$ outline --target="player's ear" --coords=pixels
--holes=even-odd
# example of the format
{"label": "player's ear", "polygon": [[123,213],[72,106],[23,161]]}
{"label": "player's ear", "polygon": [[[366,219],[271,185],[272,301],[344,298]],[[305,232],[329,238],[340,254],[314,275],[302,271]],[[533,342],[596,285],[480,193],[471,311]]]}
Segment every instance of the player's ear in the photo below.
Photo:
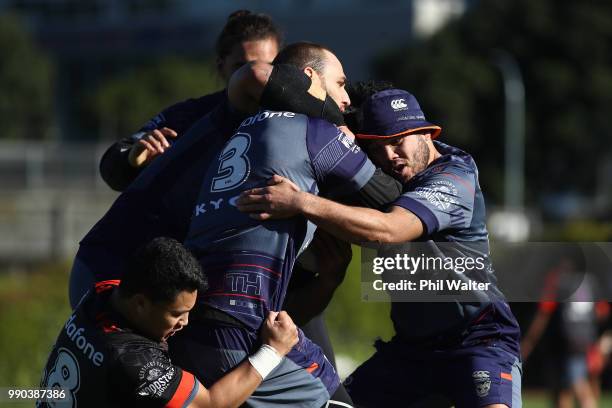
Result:
{"label": "player's ear", "polygon": [[309,78],[313,79],[314,76],[317,75],[316,71],[311,67],[308,66],[304,68],[303,71]]}
{"label": "player's ear", "polygon": [[150,301],[145,295],[141,293],[136,293],[138,294],[133,295],[132,300],[133,307],[134,307],[137,314],[142,315],[147,313],[151,302]]}
{"label": "player's ear", "polygon": [[313,68],[309,66],[308,66],[303,69],[304,73],[311,79],[312,83],[323,88],[323,80],[320,74]]}
{"label": "player's ear", "polygon": [[311,85],[308,91],[309,93],[319,99],[324,100],[327,94],[321,78],[319,74],[311,67],[307,67],[302,70],[311,80]]}

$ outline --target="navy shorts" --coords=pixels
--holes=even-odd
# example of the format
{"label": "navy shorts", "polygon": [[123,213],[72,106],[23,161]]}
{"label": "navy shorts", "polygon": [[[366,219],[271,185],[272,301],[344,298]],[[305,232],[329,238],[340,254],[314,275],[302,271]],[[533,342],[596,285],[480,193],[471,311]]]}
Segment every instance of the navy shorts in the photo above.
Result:
{"label": "navy shorts", "polygon": [[[246,402],[244,407],[292,407],[319,408],[325,404],[340,386],[340,380],[332,364],[328,361],[319,347],[313,343],[299,329],[299,341],[283,360],[266,378]],[[192,321],[188,326],[171,339],[169,350],[174,363],[195,375],[204,385],[208,387],[227,372],[240,363],[259,347],[258,334],[244,328],[215,325],[211,322]]]}
{"label": "navy shorts", "polygon": [[495,343],[484,344],[448,350],[418,350],[395,339],[387,343],[380,341],[376,343],[377,352],[359,367],[343,383],[357,407],[448,407],[453,405],[457,408],[467,408],[482,407],[492,404],[504,404],[512,408],[521,408],[521,384],[522,368],[518,358]]}

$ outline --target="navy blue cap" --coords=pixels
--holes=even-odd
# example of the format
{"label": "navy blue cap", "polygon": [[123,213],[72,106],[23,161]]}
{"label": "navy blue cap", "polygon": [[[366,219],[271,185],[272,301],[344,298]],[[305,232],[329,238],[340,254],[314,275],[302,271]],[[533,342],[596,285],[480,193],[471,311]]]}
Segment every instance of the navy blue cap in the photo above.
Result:
{"label": "navy blue cap", "polygon": [[363,128],[361,133],[356,134],[356,137],[362,139],[373,139],[390,138],[402,136],[413,133],[418,133],[424,130],[429,130],[431,134],[432,139],[438,137],[442,129],[438,126],[426,121],[424,114],[414,96],[406,91],[398,89],[389,89],[372,94],[363,106]]}

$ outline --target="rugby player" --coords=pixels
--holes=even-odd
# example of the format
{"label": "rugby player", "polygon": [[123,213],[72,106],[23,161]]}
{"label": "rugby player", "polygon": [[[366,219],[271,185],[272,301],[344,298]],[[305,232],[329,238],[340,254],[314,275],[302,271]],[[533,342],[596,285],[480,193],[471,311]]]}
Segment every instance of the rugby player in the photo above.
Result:
{"label": "rugby player", "polygon": [[[258,220],[276,220],[299,214],[339,237],[352,242],[402,243],[408,241],[422,242],[417,248],[440,257],[481,257],[486,265],[479,275],[466,276],[469,280],[488,281],[490,290],[476,295],[467,302],[458,298],[444,302],[392,302],[391,315],[396,334],[390,342],[377,341],[377,351],[346,380],[345,385],[356,405],[366,407],[401,406],[512,407],[521,407],[521,370],[519,346],[519,326],[496,286],[489,255],[488,233],[486,228],[484,200],[478,181],[478,170],[472,157],[462,150],[434,140],[441,133],[441,128],[428,122],[414,96],[404,90],[388,89],[373,94],[362,107],[363,123],[356,136],[374,163],[403,184],[403,193],[386,212],[343,205],[312,194],[284,177],[274,176],[270,186],[243,192],[237,207]],[[444,401],[432,402],[432,396],[442,396]]]}
{"label": "rugby player", "polygon": [[[182,135],[199,119],[214,109],[224,99],[225,89],[214,93],[183,101],[165,108],[146,123],[134,134],[111,145],[102,157],[100,164],[100,173],[105,182],[116,191],[123,191],[153,159],[166,151],[170,146],[173,140]],[[227,84],[232,74],[247,62],[258,61],[271,63],[277,54],[282,42],[282,35],[270,17],[264,14],[256,14],[246,10],[239,10],[229,15],[227,22],[218,37],[215,45],[217,70],[223,82]]]}
{"label": "rugby player", "polygon": [[[312,239],[314,228],[303,219],[282,220],[271,225],[264,225],[237,211],[234,202],[242,189],[263,185],[275,172],[289,175],[311,192],[328,191],[338,196],[358,192],[364,188],[375,173],[375,168],[350,137],[328,122],[289,112],[263,110],[243,120],[234,134],[219,151],[218,160],[209,164],[197,199],[185,245],[192,249],[200,262],[210,273],[210,288],[199,297],[207,316],[212,310],[220,324],[215,327],[193,324],[173,341],[173,359],[191,370],[206,383],[214,380],[222,371],[238,364],[253,346],[256,331],[268,310],[277,310],[283,303],[295,260]],[[300,341],[283,362],[262,384],[247,401],[248,406],[272,407],[287,404],[293,406],[316,407],[334,403],[350,404],[334,369],[318,347],[303,335]],[[327,79],[344,78],[342,65],[335,55],[325,47],[308,43],[299,43],[287,47],[279,53],[274,63],[304,64],[314,86],[324,81],[318,71],[324,68]],[[340,100],[349,101],[341,81],[335,80]],[[258,107],[254,106],[236,106],[243,111],[248,111]]]}
{"label": "rugby player", "polygon": [[[219,156],[233,130],[236,111],[224,103],[199,121],[170,149],[151,163],[116,201],[108,212],[82,241],[75,263],[76,272],[88,275],[95,281],[117,278],[124,272],[126,256],[134,246],[155,236],[166,235],[182,240],[186,236],[191,217],[207,213],[214,215],[221,203],[217,198],[208,202],[196,200],[206,173],[223,171],[216,180],[240,175],[243,156],[234,154],[239,150],[230,149],[227,155]],[[342,119],[339,108],[327,94],[325,101],[302,98],[306,90],[331,81],[327,88],[341,88],[342,66],[334,55],[323,47],[304,44],[288,49],[309,59],[303,61],[314,80],[303,74],[294,93],[287,85],[279,86],[278,79],[288,74],[281,68],[291,66],[280,64],[271,67],[261,63],[246,66],[236,73],[236,79],[244,72],[253,72],[269,81],[262,94],[261,88],[243,100],[232,89],[248,91],[251,87],[237,79],[231,81],[228,94],[233,105],[246,111],[256,108],[259,97],[267,106],[278,106],[284,97],[289,97],[288,106],[292,104],[313,116],[322,115],[339,124]],[[281,158],[288,171],[305,159],[299,172],[307,172],[305,180],[316,175],[322,177],[329,164],[340,159],[355,167],[343,173],[318,180],[322,188],[345,184],[346,192],[354,191],[357,198],[377,195],[375,171],[363,154],[335,127],[321,120],[311,130],[310,140],[327,140],[336,154],[320,156],[317,171],[312,170],[311,153],[328,145],[309,145],[310,150],[296,149],[290,151],[294,160],[289,159],[287,146],[273,149],[272,160]],[[262,385],[260,405],[271,406],[280,401],[291,401],[298,406],[319,406],[326,401],[338,386],[338,376],[318,348],[303,337],[304,341],[287,367],[293,371],[290,375],[278,376]],[[283,250],[282,244],[275,251],[294,251],[284,264],[279,281],[266,283],[275,288],[272,302],[262,300],[246,323],[218,309],[207,308],[204,318],[218,322],[219,326],[239,326],[229,340],[241,339],[239,353],[244,353],[252,344],[257,323],[266,310],[278,310],[282,304],[297,249],[293,244]],[[242,123],[266,142],[260,146],[250,145],[256,152],[270,148],[275,133],[287,136],[287,129],[275,129],[271,124],[296,123],[298,128],[292,130],[292,139],[305,141],[305,115],[264,111]],[[193,371],[207,385],[219,377],[215,363],[209,372]],[[325,71],[325,78],[309,67],[311,53],[299,52],[302,47],[314,50],[315,61]],[[238,211],[228,217],[205,217],[213,223],[224,219],[229,229],[237,222],[241,222]],[[298,235],[293,242],[299,243],[307,236],[301,228],[281,235],[283,239]],[[258,168],[268,171],[264,164],[252,167],[251,183],[261,180]],[[198,357],[197,353],[185,356],[188,364]],[[207,251],[194,240],[193,250]],[[206,336],[211,331],[204,326],[198,335]],[[199,218],[197,227],[209,228]],[[256,247],[258,242],[251,240],[248,244]],[[298,380],[279,384],[283,379]],[[173,351],[182,352],[183,348],[174,347]],[[338,165],[335,170],[342,172],[343,166]],[[216,223],[216,233],[223,232]],[[353,183],[344,183],[346,179],[353,179]],[[221,352],[229,345],[221,344]],[[356,179],[351,171],[359,172]],[[282,259],[286,254],[282,253],[277,257]]]}
{"label": "rugby player", "polygon": [[[212,111],[225,101],[227,89],[212,94],[186,100],[165,108],[146,123],[133,135],[123,138],[109,147],[102,157],[100,163],[100,172],[103,179],[115,191],[124,191],[137,177],[149,163],[168,149],[178,137],[182,135],[201,118]],[[216,65],[220,76],[226,84],[233,73],[247,62],[258,61],[270,62],[275,58],[282,43],[282,35],[269,16],[262,14],[256,14],[246,10],[238,10],[230,15],[216,42]],[[71,272],[69,284],[69,300],[73,309],[91,285],[92,281],[90,274],[83,272],[77,263]],[[129,249],[132,251],[147,240],[140,239]],[[199,146],[203,151],[206,146]],[[181,237],[174,237],[181,241]]]}
{"label": "rugby player", "polygon": [[172,239],[160,237],[150,242],[135,253],[121,281],[114,280],[99,282],[69,318],[57,339],[44,370],[41,387],[63,392],[65,396],[55,399],[50,398],[37,401],[37,407],[73,406],[94,407],[239,407],[297,341],[297,328],[285,312],[271,312],[262,326],[260,336],[263,344],[259,350],[207,389],[189,372],[172,363],[168,355],[167,339],[188,324],[189,314],[195,303],[198,290],[206,290],[206,280],[196,259],[179,243]]}

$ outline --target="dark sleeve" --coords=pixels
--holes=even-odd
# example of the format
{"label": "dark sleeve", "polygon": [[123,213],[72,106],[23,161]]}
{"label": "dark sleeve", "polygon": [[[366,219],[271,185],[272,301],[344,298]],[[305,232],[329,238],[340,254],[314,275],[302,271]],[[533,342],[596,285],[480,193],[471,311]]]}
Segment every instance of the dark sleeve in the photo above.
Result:
{"label": "dark sleeve", "polygon": [[132,401],[134,406],[169,407],[185,407],[189,405],[197,394],[200,383],[192,374],[172,364],[167,355],[162,351],[155,348],[140,349],[125,352],[119,356],[111,376],[114,386],[120,393],[119,398],[128,401]]}
{"label": "dark sleeve", "polygon": [[308,127],[306,138],[308,152],[313,168],[316,180],[321,191],[326,191],[332,198],[358,191],[366,184],[375,172],[375,167],[358,145],[339,129],[325,120],[309,118]]}
{"label": "dark sleeve", "polygon": [[[402,193],[402,184],[398,181],[385,173],[378,167],[372,176],[369,180],[359,191],[335,198],[337,201],[346,205],[371,208],[380,209],[394,202]],[[322,195],[327,196],[326,191]]]}
{"label": "dark sleeve", "polygon": [[[143,168],[138,169],[131,166],[128,161],[129,152],[133,145],[148,132],[160,128],[167,127],[176,131],[180,138],[196,121],[214,109],[225,97],[225,90],[195,99],[190,99],[177,103],[166,108],[148,121],[140,128],[138,132],[115,143],[105,152],[100,162],[100,171],[102,179],[115,191],[124,191],[135,179]],[[174,142],[169,140],[170,145]]]}
{"label": "dark sleeve", "polygon": [[99,168],[102,179],[106,182],[109,187],[116,191],[124,191],[129,185],[140,173],[140,169],[133,167],[129,164],[128,158],[131,148],[138,139],[132,137],[128,137],[120,140],[109,147],[104,154],[101,159]]}
{"label": "dark sleeve", "polygon": [[152,118],[142,126],[138,132],[128,137],[123,138],[109,147],[102,157],[99,166],[102,179],[115,191],[124,191],[137,177],[144,167],[140,168],[136,168],[130,165],[128,159],[131,149],[146,133],[158,128],[164,127],[168,127],[175,130],[175,123],[167,120],[167,115],[171,118],[178,115],[183,107],[189,105],[190,101],[185,101],[171,106],[158,114]]}
{"label": "dark sleeve", "polygon": [[412,212],[422,221],[426,231],[427,236],[439,231],[452,228],[469,228],[473,215],[476,179],[474,173],[471,169],[457,165],[451,165],[437,172],[430,172],[427,176],[420,179],[417,185],[405,191],[393,204]]}

